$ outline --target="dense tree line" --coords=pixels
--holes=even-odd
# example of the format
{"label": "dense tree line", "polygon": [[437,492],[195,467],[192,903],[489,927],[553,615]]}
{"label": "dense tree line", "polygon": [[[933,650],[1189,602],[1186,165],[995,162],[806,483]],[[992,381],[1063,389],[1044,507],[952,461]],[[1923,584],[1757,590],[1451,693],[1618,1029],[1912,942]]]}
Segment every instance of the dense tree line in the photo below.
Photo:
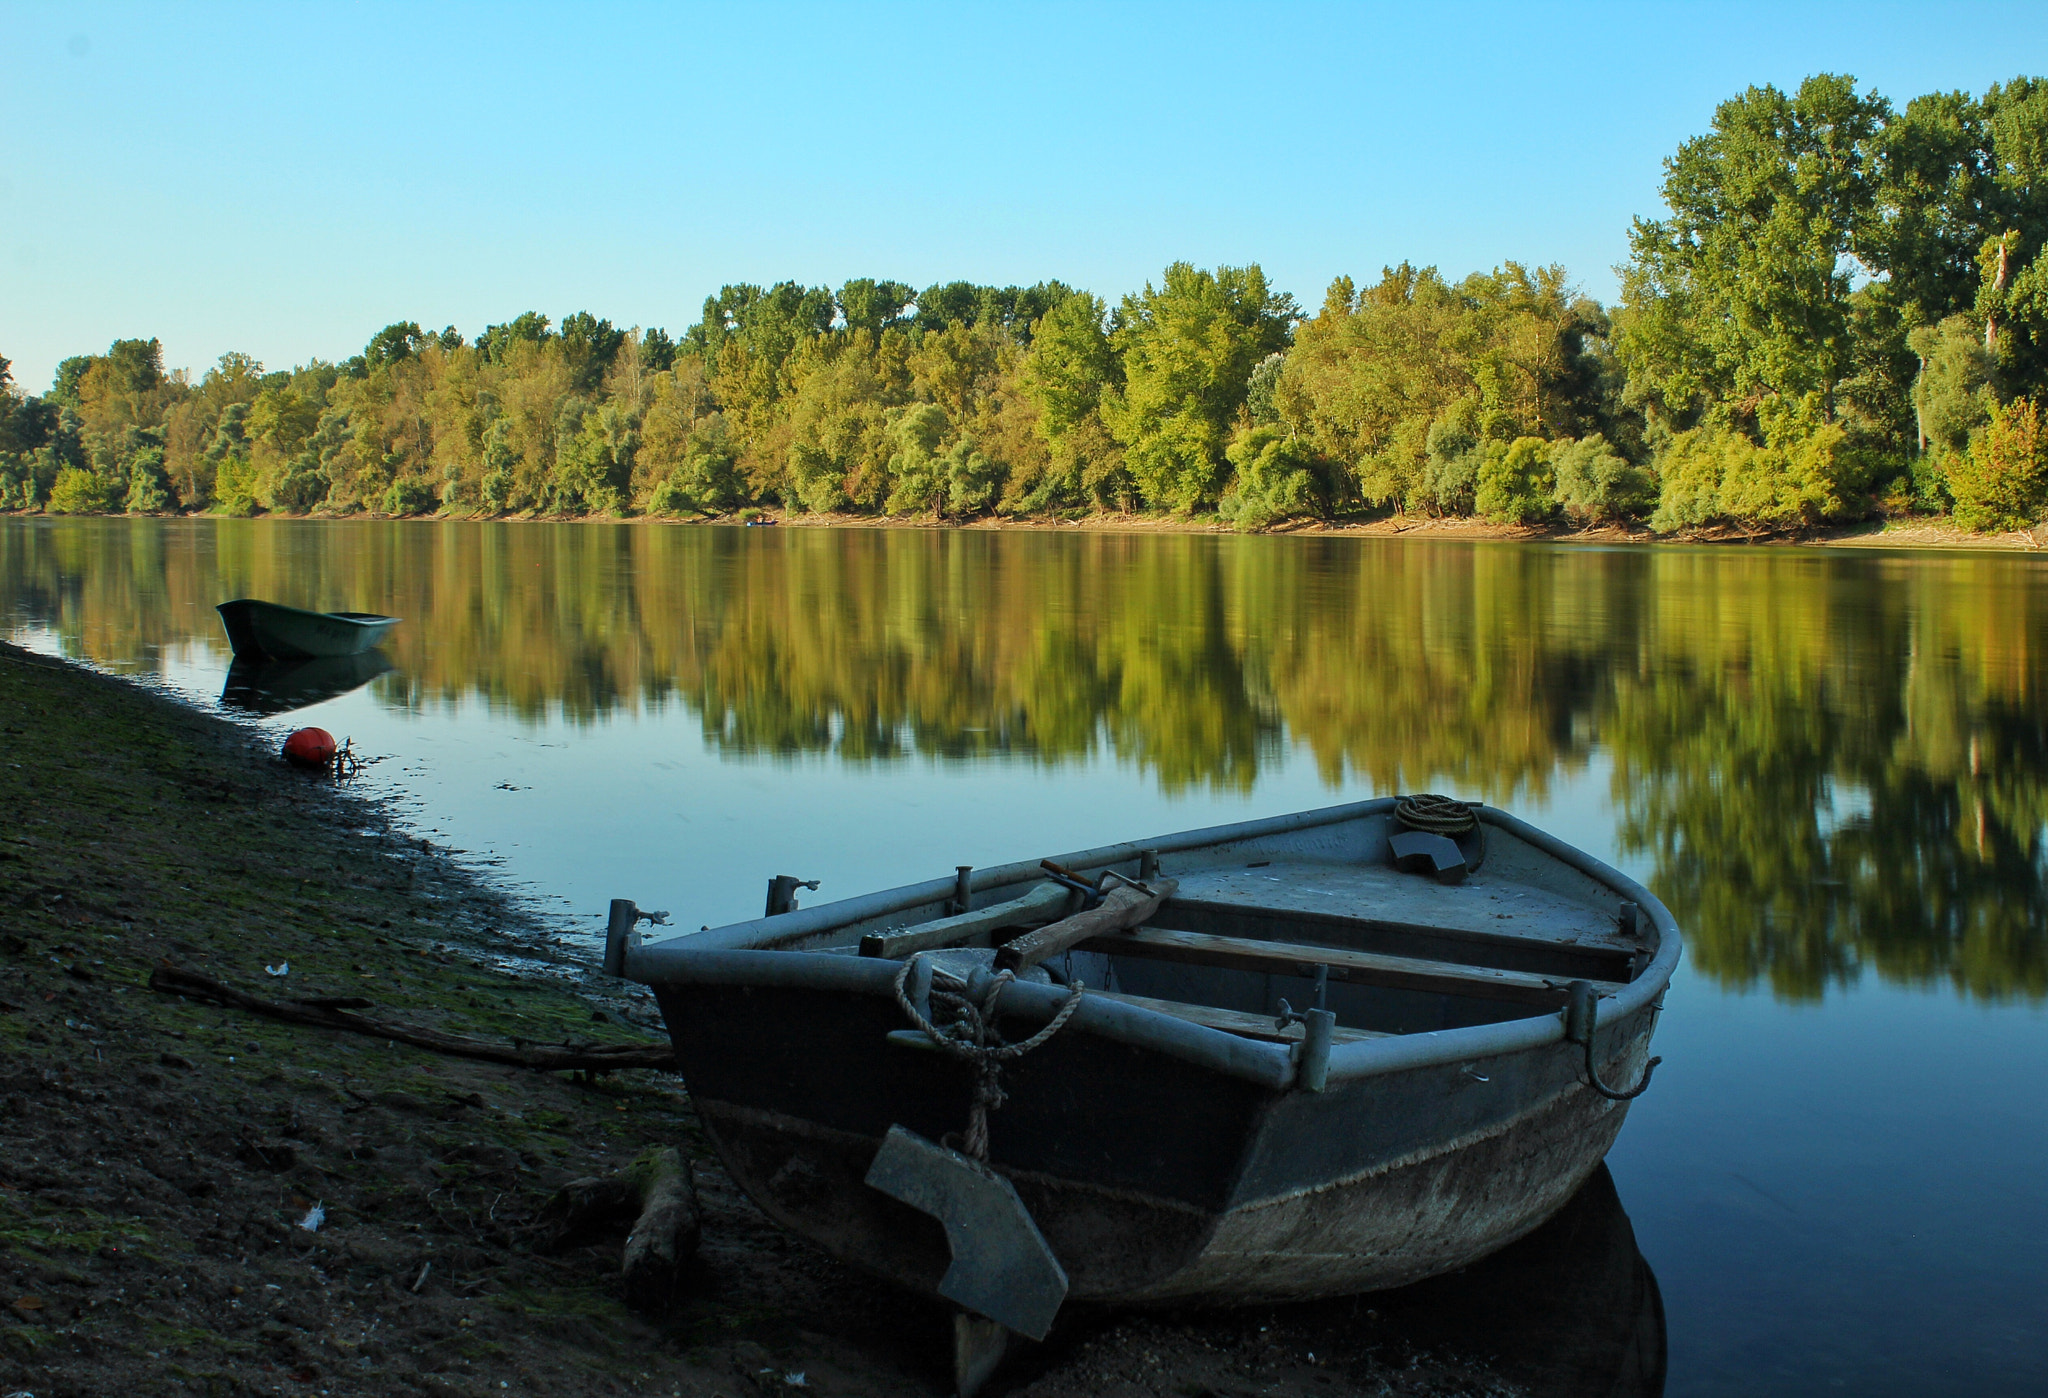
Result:
{"label": "dense tree line", "polygon": [[1644,520],[1663,531],[1722,523],[1784,528],[1886,512],[1950,512],[1969,528],[2023,527],[2048,511],[2048,81],[2021,77],[1983,94],[1930,93],[1899,108],[1847,78],[1821,74],[1790,93],[1754,87],[1718,106],[1710,129],[1666,161],[1664,218],[1637,220],[1617,308],[1575,293],[1562,267],[1512,263],[1456,281],[1403,263],[1365,286],[1340,276],[1311,316],[1249,268],[1179,265],[1116,305],[1054,281],[1026,288],[880,281],[723,287],[680,338],[576,312],[557,325],[533,311],[473,336],[394,323],[347,361],[272,372],[246,355],[227,354],[198,380],[165,370],[157,341],[128,340],[64,362],[45,395],[24,397],[0,370],[0,507],[70,512],[171,510],[689,516],[772,504],[796,511],[959,517],[1143,510],[1221,516],[1244,528],[1387,509],[1518,522]]}

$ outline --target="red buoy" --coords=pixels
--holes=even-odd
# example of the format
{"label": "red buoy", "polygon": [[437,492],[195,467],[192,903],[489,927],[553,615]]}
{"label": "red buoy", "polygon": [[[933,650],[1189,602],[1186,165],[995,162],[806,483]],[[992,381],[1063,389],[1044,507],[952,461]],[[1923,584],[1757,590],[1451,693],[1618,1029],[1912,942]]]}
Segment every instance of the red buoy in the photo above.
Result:
{"label": "red buoy", "polygon": [[324,769],[334,760],[337,745],[331,734],[321,728],[309,727],[296,730],[287,737],[283,750],[284,758],[294,765],[307,768]]}

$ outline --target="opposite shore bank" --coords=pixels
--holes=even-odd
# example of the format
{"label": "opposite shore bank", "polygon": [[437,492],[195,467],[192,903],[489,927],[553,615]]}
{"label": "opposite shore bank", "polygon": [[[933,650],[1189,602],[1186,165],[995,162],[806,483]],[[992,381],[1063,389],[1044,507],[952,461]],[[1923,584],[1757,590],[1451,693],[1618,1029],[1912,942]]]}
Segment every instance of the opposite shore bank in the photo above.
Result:
{"label": "opposite shore bank", "polygon": [[[1584,527],[1499,524],[1468,517],[1387,516],[1359,522],[1297,522],[1256,532],[1271,537],[1393,538],[1593,545],[1728,545],[1903,549],[2027,551],[2048,547],[2048,520],[2030,529],[1994,533],[1968,530],[1932,517],[1863,522],[1792,531],[1755,531],[1727,525],[1660,535],[1644,526],[1612,525]],[[0,519],[97,518],[152,518],[175,519],[252,518],[345,522],[355,520],[438,522],[635,524],[649,527],[771,525],[787,527],[1027,532],[1231,535],[1241,533],[1220,518],[1138,514],[1092,514],[1071,519],[993,516],[964,519],[749,510],[687,519],[651,515],[617,516],[531,513],[400,515],[267,512],[256,517],[174,513],[79,516],[23,511],[0,511]]]}

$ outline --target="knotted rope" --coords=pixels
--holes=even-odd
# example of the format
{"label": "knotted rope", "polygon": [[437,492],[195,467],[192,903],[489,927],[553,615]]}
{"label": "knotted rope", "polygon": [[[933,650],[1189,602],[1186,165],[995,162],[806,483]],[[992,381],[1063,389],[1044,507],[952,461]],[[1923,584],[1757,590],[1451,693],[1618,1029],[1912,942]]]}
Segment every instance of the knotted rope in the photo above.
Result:
{"label": "knotted rope", "polygon": [[945,1027],[923,1016],[908,994],[909,978],[918,958],[906,961],[894,984],[895,998],[906,1015],[941,1051],[968,1064],[975,1070],[975,1085],[962,1152],[979,1161],[988,1159],[988,1112],[1000,1107],[1006,1099],[999,1084],[1002,1065],[1025,1055],[1052,1038],[1067,1022],[1078,1008],[1085,986],[1076,980],[1058,1011],[1043,1029],[1018,1044],[1006,1043],[996,1023],[996,1003],[1002,991],[1016,976],[1007,969],[996,973],[978,1004],[968,993],[967,982],[934,966],[930,1000],[935,1016]]}

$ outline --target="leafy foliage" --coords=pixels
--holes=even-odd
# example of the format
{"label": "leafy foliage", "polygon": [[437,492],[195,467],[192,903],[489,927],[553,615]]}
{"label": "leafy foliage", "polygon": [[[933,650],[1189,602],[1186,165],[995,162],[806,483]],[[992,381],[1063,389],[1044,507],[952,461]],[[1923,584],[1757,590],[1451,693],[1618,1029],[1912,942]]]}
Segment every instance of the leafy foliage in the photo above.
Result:
{"label": "leafy foliage", "polygon": [[1657,481],[1649,472],[1620,456],[1599,433],[1576,440],[1557,443],[1551,455],[1556,501],[1570,517],[1583,522],[1619,521],[1644,514],[1654,506],[1658,497]]}
{"label": "leafy foliage", "polygon": [[2039,521],[2048,510],[2048,429],[2035,402],[2023,396],[1996,410],[1985,429],[1973,437],[1969,447],[1950,467],[1949,488],[1954,498],[1956,520],[1967,528],[1999,530],[2025,528]]}
{"label": "leafy foliage", "polygon": [[1491,443],[1478,469],[1474,505],[1479,514],[1495,521],[1516,524],[1530,524],[1542,520],[1556,509],[1550,444],[1541,438],[1525,435],[1504,446]]}
{"label": "leafy foliage", "polygon": [[1271,426],[1258,426],[1241,433],[1226,452],[1236,474],[1233,483],[1220,502],[1219,513],[1241,531],[1259,530],[1288,519],[1328,513],[1328,495],[1322,462],[1306,441]]}
{"label": "leafy foliage", "polygon": [[1295,314],[1292,298],[1271,291],[1259,266],[1201,271],[1184,262],[1169,265],[1162,284],[1123,299],[1119,324],[1109,340],[1122,361],[1124,386],[1102,394],[1102,418],[1125,451],[1125,462],[1146,502],[1156,508],[1185,512],[1215,503],[1227,477],[1225,453],[1232,423],[1245,403],[1252,368],[1284,345]]}

